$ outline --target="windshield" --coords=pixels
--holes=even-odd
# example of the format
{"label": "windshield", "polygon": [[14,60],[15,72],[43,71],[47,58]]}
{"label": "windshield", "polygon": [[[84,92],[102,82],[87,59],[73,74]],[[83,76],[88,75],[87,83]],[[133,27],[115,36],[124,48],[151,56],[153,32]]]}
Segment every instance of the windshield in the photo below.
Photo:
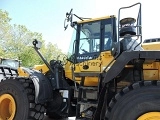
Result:
{"label": "windshield", "polygon": [[73,32],[72,37],[69,48],[67,55],[67,57],[69,61],[73,61],[73,57],[72,59],[73,55],[74,51],[75,53],[74,48],[76,37],[76,31],[77,29],[75,25],[75,28]]}
{"label": "windshield", "polygon": [[81,24],[80,40],[79,47],[79,54],[90,53],[94,52],[98,52],[100,51],[99,47],[100,43],[100,22],[95,22],[93,23],[89,23]]}
{"label": "windshield", "polygon": [[1,62],[2,65],[6,65],[10,67],[17,68],[19,67],[19,61],[15,60],[3,59]]}

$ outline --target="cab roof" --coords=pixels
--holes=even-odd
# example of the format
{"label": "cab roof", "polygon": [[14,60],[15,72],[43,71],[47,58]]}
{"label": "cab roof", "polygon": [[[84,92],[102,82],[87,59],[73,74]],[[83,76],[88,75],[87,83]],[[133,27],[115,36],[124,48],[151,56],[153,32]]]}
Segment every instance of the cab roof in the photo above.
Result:
{"label": "cab roof", "polygon": [[101,20],[106,19],[112,18],[116,18],[116,16],[114,15],[110,15],[112,16],[107,16],[96,18],[87,19],[80,21],[77,22],[78,24],[90,22]]}

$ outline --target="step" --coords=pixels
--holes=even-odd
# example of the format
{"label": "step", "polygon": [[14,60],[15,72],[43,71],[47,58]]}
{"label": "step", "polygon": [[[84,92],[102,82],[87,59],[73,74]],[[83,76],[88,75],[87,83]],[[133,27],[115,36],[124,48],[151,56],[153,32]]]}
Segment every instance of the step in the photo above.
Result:
{"label": "step", "polygon": [[84,86],[80,86],[79,88],[87,90],[98,90],[98,87],[92,87]]}
{"label": "step", "polygon": [[79,101],[78,104],[89,105],[97,107],[98,104],[97,101]]}

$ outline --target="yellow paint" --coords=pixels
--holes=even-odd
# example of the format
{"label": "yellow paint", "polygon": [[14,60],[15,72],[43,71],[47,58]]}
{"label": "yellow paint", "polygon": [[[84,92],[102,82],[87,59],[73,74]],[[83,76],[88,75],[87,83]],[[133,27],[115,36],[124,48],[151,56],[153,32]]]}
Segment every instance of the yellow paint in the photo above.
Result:
{"label": "yellow paint", "polygon": [[78,24],[90,22],[101,20],[106,19],[108,19],[112,17],[115,17],[115,15],[111,16],[107,16],[98,18],[93,18],[81,21],[78,21]]}
{"label": "yellow paint", "polygon": [[142,46],[144,50],[160,50],[160,42],[154,42],[150,43],[143,43]]}
{"label": "yellow paint", "polygon": [[45,73],[50,70],[48,68],[46,65],[47,64],[43,64],[41,65],[34,65],[33,69],[40,71],[44,74]]}
{"label": "yellow paint", "polygon": [[28,77],[29,76],[23,69],[23,67],[19,67],[18,70],[18,76],[24,77]]}
{"label": "yellow paint", "polygon": [[[88,60],[90,61],[85,61],[81,63],[78,65],[81,72],[85,71],[83,72],[87,71],[87,72],[91,71],[92,73],[92,71],[96,72],[100,72],[101,70],[101,61],[99,60]],[[88,65],[90,67],[87,69],[83,69],[84,64],[85,65]]]}
{"label": "yellow paint", "polygon": [[[143,65],[143,70],[144,80],[160,80],[160,62],[156,62],[155,60],[145,60],[144,64]],[[159,52],[160,48],[160,42],[153,42],[149,43],[143,43],[142,46],[144,50],[158,50]]]}
{"label": "yellow paint", "polygon": [[13,97],[9,94],[4,94],[0,96],[0,120],[13,120],[15,116],[16,110],[16,103]]}
{"label": "yellow paint", "polygon": [[[113,60],[113,56],[112,56],[110,51],[104,51],[106,52],[102,52],[98,58],[93,60],[89,60],[79,63],[75,64],[74,74],[75,73],[87,73],[85,72],[90,73],[102,73],[103,70],[110,62],[111,61]],[[98,80],[98,76],[95,76],[91,77],[87,76],[85,77],[85,81],[84,85],[87,86],[97,86],[99,82]],[[72,63],[68,62],[65,66],[65,76],[70,79],[73,80],[72,66],[73,68],[74,66]],[[75,77],[76,82],[79,83],[80,83],[81,79],[81,77]],[[83,69],[84,64],[85,65],[87,65],[90,67],[87,69]]]}
{"label": "yellow paint", "polygon": [[143,70],[144,80],[158,80],[159,78],[158,74],[159,76],[158,71],[158,70]]}
{"label": "yellow paint", "polygon": [[146,113],[140,116],[137,120],[160,120],[160,112],[150,112]]}
{"label": "yellow paint", "polygon": [[[37,70],[43,73],[44,75],[48,70],[49,72],[48,66],[47,68],[46,64],[41,64],[43,65],[33,65],[35,66],[31,69]],[[28,77],[29,76],[23,69],[23,67],[19,67],[18,70],[18,75],[22,77]]]}

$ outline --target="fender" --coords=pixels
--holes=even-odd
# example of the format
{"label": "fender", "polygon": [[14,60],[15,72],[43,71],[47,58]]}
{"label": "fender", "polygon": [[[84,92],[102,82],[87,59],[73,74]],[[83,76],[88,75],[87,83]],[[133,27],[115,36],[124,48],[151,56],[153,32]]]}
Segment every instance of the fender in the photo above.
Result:
{"label": "fender", "polygon": [[104,78],[102,82],[103,84],[103,85],[109,82],[115,78],[123,69],[128,62],[134,59],[138,59],[151,60],[160,60],[160,51],[126,51],[124,52],[119,56],[111,67],[106,73],[102,73]]}
{"label": "fender", "polygon": [[44,103],[48,101],[51,101],[53,99],[53,95],[51,83],[49,82],[48,78],[45,77],[40,71],[28,69],[29,68],[21,68],[30,76],[28,77],[32,80],[35,87],[35,103]]}

